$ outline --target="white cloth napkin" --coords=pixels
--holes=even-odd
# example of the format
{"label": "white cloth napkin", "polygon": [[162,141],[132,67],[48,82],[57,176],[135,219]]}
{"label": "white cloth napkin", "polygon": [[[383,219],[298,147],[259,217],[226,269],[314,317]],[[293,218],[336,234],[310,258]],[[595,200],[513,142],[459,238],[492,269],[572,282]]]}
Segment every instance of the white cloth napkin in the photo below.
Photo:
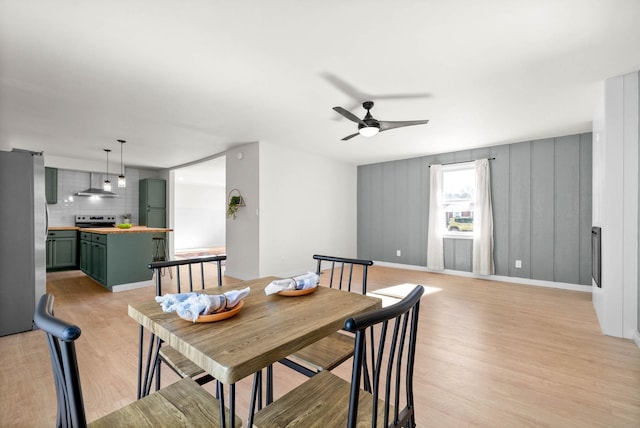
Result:
{"label": "white cloth napkin", "polygon": [[265,287],[265,294],[268,295],[277,293],[284,290],[301,290],[316,287],[319,282],[319,275],[309,271],[308,273],[290,278],[273,281]]}
{"label": "white cloth napkin", "polygon": [[250,287],[240,290],[231,290],[219,295],[211,295],[192,292],[190,293],[166,294],[163,296],[156,296],[155,299],[161,305],[163,312],[176,312],[180,317],[191,320],[195,322],[200,315],[206,315],[233,308],[245,297],[250,293]]}

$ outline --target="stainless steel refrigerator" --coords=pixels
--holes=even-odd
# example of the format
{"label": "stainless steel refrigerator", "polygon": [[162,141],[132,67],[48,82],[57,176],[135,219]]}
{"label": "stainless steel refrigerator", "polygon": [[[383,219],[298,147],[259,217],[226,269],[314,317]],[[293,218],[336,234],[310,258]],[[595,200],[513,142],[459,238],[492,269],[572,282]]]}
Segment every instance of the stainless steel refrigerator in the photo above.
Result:
{"label": "stainless steel refrigerator", "polygon": [[20,150],[0,151],[0,336],[33,330],[33,315],[36,303],[42,294],[46,293],[46,262],[47,208],[45,196],[44,161],[43,154]]}

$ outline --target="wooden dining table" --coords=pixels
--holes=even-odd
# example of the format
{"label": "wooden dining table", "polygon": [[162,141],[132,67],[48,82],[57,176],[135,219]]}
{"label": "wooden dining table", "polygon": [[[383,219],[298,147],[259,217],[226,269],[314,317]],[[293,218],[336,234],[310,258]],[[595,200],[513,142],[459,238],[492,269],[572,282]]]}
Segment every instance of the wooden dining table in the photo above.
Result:
{"label": "wooden dining table", "polygon": [[[147,330],[191,360],[220,382],[230,387],[229,411],[232,416],[235,412],[235,383],[244,378],[258,372],[276,362],[330,334],[343,328],[345,320],[354,315],[381,307],[381,299],[319,285],[313,293],[299,296],[266,295],[263,289],[277,277],[266,277],[219,287],[206,288],[202,293],[219,294],[234,289],[250,288],[250,294],[244,299],[242,309],[234,316],[221,321],[206,323],[195,323],[179,318],[176,313],[164,313],[158,302],[152,301],[129,305],[128,314]],[[225,426],[224,400],[220,400],[222,421],[221,426]],[[143,362],[141,356],[138,363],[141,374]],[[230,426],[234,426],[234,418],[230,416]]]}

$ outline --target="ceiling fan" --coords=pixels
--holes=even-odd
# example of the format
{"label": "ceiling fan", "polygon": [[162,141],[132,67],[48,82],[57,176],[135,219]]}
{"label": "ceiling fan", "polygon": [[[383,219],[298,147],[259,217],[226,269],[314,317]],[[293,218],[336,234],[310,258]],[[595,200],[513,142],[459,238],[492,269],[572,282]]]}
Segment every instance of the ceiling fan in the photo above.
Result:
{"label": "ceiling fan", "polygon": [[358,132],[342,138],[342,142],[348,140],[358,135],[361,135],[365,137],[371,137],[375,135],[379,132],[401,127],[425,124],[430,120],[399,121],[383,121],[374,119],[369,110],[374,106],[374,101],[366,101],[361,105],[368,111],[363,119],[361,119],[349,111],[342,107],[333,107],[333,110],[337,112],[346,118],[358,124]]}

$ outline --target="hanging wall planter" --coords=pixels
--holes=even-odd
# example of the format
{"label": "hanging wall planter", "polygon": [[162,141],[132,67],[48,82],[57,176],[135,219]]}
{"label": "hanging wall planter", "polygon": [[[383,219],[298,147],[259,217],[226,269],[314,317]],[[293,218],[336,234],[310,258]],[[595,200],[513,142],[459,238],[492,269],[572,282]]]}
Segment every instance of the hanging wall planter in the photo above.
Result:
{"label": "hanging wall planter", "polygon": [[239,190],[234,187],[229,193],[228,199],[227,212],[226,214],[228,218],[232,217],[234,220],[236,217],[237,211],[239,207],[245,206],[244,200]]}

